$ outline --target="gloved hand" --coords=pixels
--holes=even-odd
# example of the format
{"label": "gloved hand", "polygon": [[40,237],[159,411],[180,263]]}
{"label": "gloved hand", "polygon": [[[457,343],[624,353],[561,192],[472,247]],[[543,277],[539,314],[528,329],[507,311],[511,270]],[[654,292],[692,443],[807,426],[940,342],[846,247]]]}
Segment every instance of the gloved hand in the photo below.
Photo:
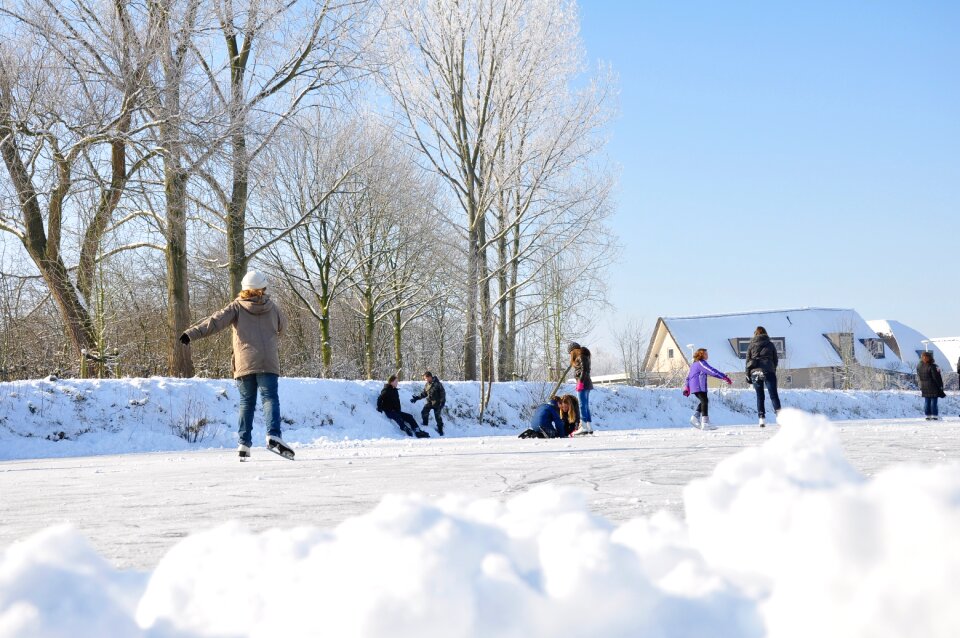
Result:
{"label": "gloved hand", "polygon": [[688,387],[684,387],[682,393],[684,397],[689,397],[690,393],[690,391]]}
{"label": "gloved hand", "polygon": [[410,402],[412,403],[416,403],[417,399],[416,397],[411,397]]}
{"label": "gloved hand", "polygon": [[577,392],[581,392],[584,390],[585,386],[584,382],[581,380],[577,382],[576,389]]}
{"label": "gloved hand", "polygon": [[179,338],[180,343],[184,345],[188,345],[189,344],[191,340],[189,336],[184,332]]}
{"label": "gloved hand", "polygon": [[746,383],[749,385],[753,385],[753,381],[751,377],[749,375],[747,376],[746,377]]}
{"label": "gloved hand", "polygon": [[732,379],[728,377],[726,377],[723,379],[728,385],[732,384]]}

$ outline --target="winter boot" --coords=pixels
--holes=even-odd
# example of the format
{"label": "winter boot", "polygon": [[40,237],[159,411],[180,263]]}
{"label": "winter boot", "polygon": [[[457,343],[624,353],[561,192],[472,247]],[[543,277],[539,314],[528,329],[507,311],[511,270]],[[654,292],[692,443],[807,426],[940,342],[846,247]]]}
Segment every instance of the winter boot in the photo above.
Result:
{"label": "winter boot", "polygon": [[241,443],[238,446],[238,454],[241,461],[246,461],[250,456],[250,447]]}
{"label": "winter boot", "polygon": [[427,432],[420,429],[418,429],[414,431],[414,435],[418,438],[429,438],[430,434]]}
{"label": "winter boot", "polygon": [[700,422],[701,418],[699,413],[695,412],[690,418],[690,422],[693,427],[700,428]]}
{"label": "winter boot", "polygon": [[760,416],[759,419],[759,426],[761,427],[765,427],[766,421],[765,423],[765,418],[764,416]]}

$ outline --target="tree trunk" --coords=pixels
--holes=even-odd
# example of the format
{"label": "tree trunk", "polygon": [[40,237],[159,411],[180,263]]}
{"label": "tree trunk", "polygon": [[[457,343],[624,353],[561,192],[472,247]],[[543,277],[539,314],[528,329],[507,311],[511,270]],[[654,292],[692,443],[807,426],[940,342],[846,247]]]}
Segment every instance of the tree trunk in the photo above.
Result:
{"label": "tree trunk", "polygon": [[126,161],[126,143],[123,138],[129,132],[132,116],[128,113],[123,116],[118,124],[117,138],[111,140],[111,178],[109,187],[101,191],[100,200],[92,220],[84,235],[77,270],[77,287],[90,307],[93,288],[94,274],[103,236],[113,216],[127,182]]}
{"label": "tree trunk", "polygon": [[319,322],[321,341],[321,358],[324,378],[329,378],[331,374],[332,354],[332,350],[330,340],[331,335],[330,318],[326,305],[322,306],[321,315]]}
{"label": "tree trunk", "polygon": [[467,289],[465,313],[464,366],[464,380],[477,380],[477,314],[478,292],[479,259],[477,230],[472,223],[469,231],[468,262]]}
{"label": "tree trunk", "polygon": [[242,279],[247,271],[248,260],[245,248],[245,215],[248,199],[248,181],[249,161],[246,150],[246,140],[242,128],[245,124],[241,118],[236,118],[240,120],[234,123],[235,129],[232,136],[233,162],[233,181],[231,198],[228,208],[226,225],[228,258],[231,290],[233,297],[240,293]]}
{"label": "tree trunk", "polygon": [[232,149],[232,183],[231,198],[228,206],[226,223],[228,259],[231,291],[234,296],[240,293],[242,279],[247,270],[248,260],[245,248],[245,216],[248,199],[248,181],[249,161],[246,144],[246,106],[243,92],[246,66],[248,62],[252,44],[253,35],[247,32],[242,40],[242,44],[238,43],[237,33],[228,29],[224,34],[230,65],[230,133]]}
{"label": "tree trunk", "polygon": [[402,310],[398,308],[393,311],[394,352],[395,358],[395,368],[398,378],[402,378],[403,369],[402,334],[403,325],[402,322]]}
{"label": "tree trunk", "polygon": [[187,175],[172,159],[165,159],[167,213],[166,244],[167,287],[168,296],[167,319],[172,342],[168,362],[168,375],[180,377],[192,377],[195,373],[190,346],[182,346],[176,338],[190,325],[186,216],[186,195]]}
{"label": "tree trunk", "polygon": [[373,289],[367,288],[365,292],[364,343],[364,348],[365,370],[367,380],[372,380],[374,371],[374,344],[375,322],[375,310],[373,302]]}

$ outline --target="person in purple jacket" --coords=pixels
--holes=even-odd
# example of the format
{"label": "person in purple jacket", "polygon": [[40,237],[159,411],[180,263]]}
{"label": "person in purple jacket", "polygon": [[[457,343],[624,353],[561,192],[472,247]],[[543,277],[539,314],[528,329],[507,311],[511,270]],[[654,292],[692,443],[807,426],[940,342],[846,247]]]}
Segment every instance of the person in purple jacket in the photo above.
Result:
{"label": "person in purple jacket", "polygon": [[723,380],[728,384],[732,383],[731,379],[711,366],[707,363],[708,355],[706,348],[700,348],[694,353],[693,360],[685,384],[683,392],[684,396],[695,395],[699,400],[699,404],[690,420],[693,426],[704,430],[716,428],[710,425],[708,413],[707,375]]}

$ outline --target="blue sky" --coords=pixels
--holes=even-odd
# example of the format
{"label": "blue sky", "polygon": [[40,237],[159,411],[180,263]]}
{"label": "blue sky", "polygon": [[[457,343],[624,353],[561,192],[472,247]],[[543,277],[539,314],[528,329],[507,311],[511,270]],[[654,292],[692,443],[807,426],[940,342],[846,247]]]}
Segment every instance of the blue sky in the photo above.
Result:
{"label": "blue sky", "polygon": [[618,321],[641,317],[651,328],[657,317],[810,306],[853,307],[865,318],[897,319],[930,336],[960,336],[960,245],[960,2],[732,2],[580,0],[581,33],[589,60],[610,62],[620,79],[620,116],[610,131],[609,154],[623,168],[613,225],[625,247],[620,265],[614,269],[610,293]]}

